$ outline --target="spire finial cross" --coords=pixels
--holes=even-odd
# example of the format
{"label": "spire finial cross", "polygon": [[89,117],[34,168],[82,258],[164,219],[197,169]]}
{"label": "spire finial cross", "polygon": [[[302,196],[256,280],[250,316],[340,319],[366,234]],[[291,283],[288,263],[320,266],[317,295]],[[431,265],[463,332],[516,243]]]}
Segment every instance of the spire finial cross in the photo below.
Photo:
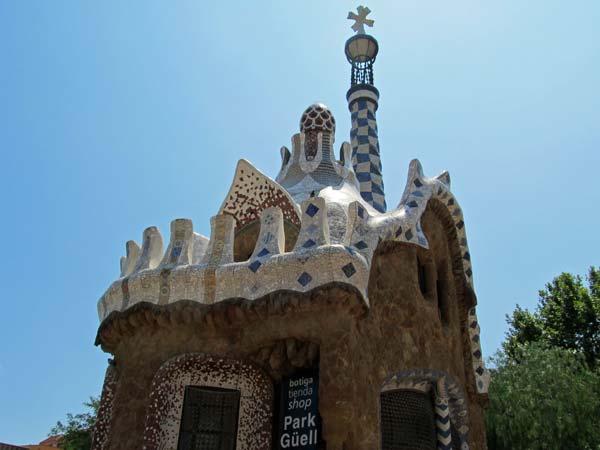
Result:
{"label": "spire finial cross", "polygon": [[371,11],[368,7],[358,6],[357,11],[358,15],[353,12],[349,12],[347,19],[356,21],[351,28],[358,34],[365,34],[364,26],[372,27],[374,23],[374,20],[365,18]]}

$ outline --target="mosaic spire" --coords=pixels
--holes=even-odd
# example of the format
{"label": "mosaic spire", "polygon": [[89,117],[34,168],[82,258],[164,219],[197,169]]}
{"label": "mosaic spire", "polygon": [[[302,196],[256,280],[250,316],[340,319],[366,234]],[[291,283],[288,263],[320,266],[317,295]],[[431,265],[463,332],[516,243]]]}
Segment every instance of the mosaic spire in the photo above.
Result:
{"label": "mosaic spire", "polygon": [[347,93],[347,99],[352,121],[351,135],[352,155],[352,162],[357,178],[360,183],[360,190],[362,198],[380,212],[386,212],[386,206],[382,173],[376,116],[379,98],[379,92],[374,85],[374,78],[373,67],[378,51],[378,43],[375,38],[365,33],[364,26],[373,27],[374,20],[367,19],[370,9],[359,5],[357,9],[358,14],[350,12],[347,18],[356,21],[352,27],[356,34],[346,41],[345,52],[348,60],[352,67],[351,74],[351,86]]}

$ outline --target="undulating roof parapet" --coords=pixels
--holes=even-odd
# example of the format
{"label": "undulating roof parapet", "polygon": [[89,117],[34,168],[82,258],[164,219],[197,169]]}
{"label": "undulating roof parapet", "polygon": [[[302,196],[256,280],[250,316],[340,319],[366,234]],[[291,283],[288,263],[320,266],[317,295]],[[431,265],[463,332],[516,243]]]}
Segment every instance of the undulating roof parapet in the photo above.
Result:
{"label": "undulating roof parapet", "polygon": [[[449,176],[446,172],[435,178],[426,178],[417,159],[411,162],[405,191],[397,208],[387,213],[380,213],[366,205],[356,190],[345,192],[342,199],[335,190],[326,189],[298,204],[291,200],[283,187],[254,168],[249,162],[242,160],[238,165],[232,186],[237,186],[238,207],[250,202],[258,208],[253,212],[260,222],[260,231],[250,258],[244,261],[234,261],[233,248],[239,221],[245,222],[249,215],[239,212],[229,204],[211,219],[211,237],[207,238],[194,232],[191,219],[177,219],[172,222],[169,243],[164,254],[161,234],[156,227],[145,229],[141,247],[132,241],[127,242],[127,255],[121,262],[121,277],[112,284],[97,304],[101,322],[113,312],[125,310],[140,302],[165,305],[184,300],[209,305],[232,298],[242,298],[251,301],[276,291],[291,291],[306,292],[331,283],[345,284],[357,290],[368,308],[368,284],[370,267],[375,249],[383,241],[397,241],[427,248],[428,242],[419,223],[429,201],[434,199],[443,203],[453,219],[460,246],[465,283],[472,287],[472,271],[462,212],[449,187]],[[293,250],[284,251],[286,210],[298,227],[298,233]],[[273,190],[271,197],[263,197],[260,190],[253,188],[258,184],[269,185]],[[241,175],[252,173],[254,184],[238,185]],[[272,197],[286,200],[275,206],[270,205]],[[340,221],[344,229],[340,235]]]}

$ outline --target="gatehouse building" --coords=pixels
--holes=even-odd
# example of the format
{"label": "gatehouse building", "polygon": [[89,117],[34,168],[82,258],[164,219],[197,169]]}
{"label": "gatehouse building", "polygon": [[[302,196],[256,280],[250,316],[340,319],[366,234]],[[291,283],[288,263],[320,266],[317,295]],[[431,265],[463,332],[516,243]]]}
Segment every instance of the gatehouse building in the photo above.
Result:
{"label": "gatehouse building", "polygon": [[336,147],[336,117],[323,103],[312,104],[300,115],[299,132],[291,137],[291,148],[281,147],[281,170],[273,178],[243,159],[238,162],[229,191],[223,193],[223,203],[211,220],[210,237],[196,233],[190,219],[175,219],[165,236],[155,227],[146,228],[139,244],[129,240],[120,265],[121,273],[98,301],[99,326],[96,344],[110,354],[93,441],[93,450],[261,450],[300,449],[355,450],[486,449],[483,413],[487,403],[488,376],[481,354],[472,269],[463,212],[452,190],[448,172],[428,178],[418,160],[410,161],[404,193],[385,193],[377,121],[380,94],[374,83],[374,69],[380,43],[363,28],[373,25],[368,8],[361,7],[349,16],[356,34],[346,41],[345,53],[351,68],[351,83],[346,95],[349,113],[337,112],[337,120],[351,120],[350,140]]}

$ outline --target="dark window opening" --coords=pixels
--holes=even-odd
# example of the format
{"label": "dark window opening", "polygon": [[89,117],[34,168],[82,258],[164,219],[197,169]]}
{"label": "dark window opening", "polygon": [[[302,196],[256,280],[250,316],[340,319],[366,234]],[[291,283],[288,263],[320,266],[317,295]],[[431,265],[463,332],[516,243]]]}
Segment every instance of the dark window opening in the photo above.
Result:
{"label": "dark window opening", "polygon": [[436,284],[437,296],[437,303],[440,320],[443,326],[448,326],[449,322],[449,304],[448,281],[446,271],[446,265],[442,264],[438,272],[438,276]]}
{"label": "dark window opening", "polygon": [[258,240],[260,228],[260,221],[258,220],[248,224],[236,232],[234,239],[234,262],[240,262],[247,261],[251,256]]}
{"label": "dark window opening", "polygon": [[178,450],[235,450],[236,445],[240,395],[240,391],[205,387],[187,386],[185,390],[184,401],[179,437]]}
{"label": "dark window opening", "polygon": [[427,273],[425,265],[421,263],[422,262],[418,259],[417,258],[418,277],[419,287],[421,292],[423,296],[425,296],[427,292]]}
{"label": "dark window opening", "polygon": [[397,390],[381,393],[381,434],[382,450],[436,450],[437,442],[432,394],[409,390]]}
{"label": "dark window opening", "polygon": [[457,430],[453,423],[451,421],[451,433],[452,441],[451,439],[452,450],[461,450],[461,441]]}
{"label": "dark window opening", "polygon": [[[257,220],[246,225],[235,233],[234,242],[234,262],[241,262],[248,261],[252,255],[258,242],[260,231],[260,220]],[[286,252],[291,252],[295,245],[299,232],[299,228],[284,219],[285,249]]]}

